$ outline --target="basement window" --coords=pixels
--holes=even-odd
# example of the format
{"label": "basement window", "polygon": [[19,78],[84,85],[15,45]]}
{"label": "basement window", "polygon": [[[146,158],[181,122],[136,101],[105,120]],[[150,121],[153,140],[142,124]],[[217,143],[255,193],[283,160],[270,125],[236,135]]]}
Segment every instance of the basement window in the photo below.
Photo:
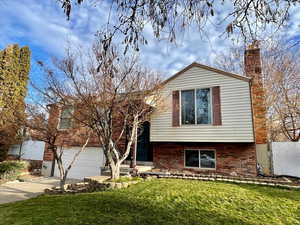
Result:
{"label": "basement window", "polygon": [[216,157],[215,150],[185,150],[185,156],[184,154],[185,160],[185,167],[187,168],[191,168],[210,169],[216,169]]}

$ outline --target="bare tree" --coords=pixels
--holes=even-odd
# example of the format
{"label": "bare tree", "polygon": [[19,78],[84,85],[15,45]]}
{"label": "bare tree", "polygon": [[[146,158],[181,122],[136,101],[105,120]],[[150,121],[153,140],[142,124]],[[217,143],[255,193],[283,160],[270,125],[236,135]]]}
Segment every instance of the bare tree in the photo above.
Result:
{"label": "bare tree", "polygon": [[62,192],[66,191],[65,190],[65,185],[67,178],[69,172],[78,157],[82,151],[84,151],[90,139],[90,131],[87,130],[86,139],[82,146],[73,157],[71,162],[67,166],[63,159],[63,155],[64,151],[63,149],[63,145],[58,145],[58,140],[60,136],[60,132],[57,127],[51,120],[48,116],[59,108],[59,104],[44,107],[41,105],[35,104],[37,105],[27,105],[27,112],[28,118],[26,126],[30,133],[30,135],[33,139],[45,142],[46,144],[46,148],[50,149],[53,155],[59,171],[60,177],[60,187]]}
{"label": "bare tree", "polygon": [[[295,141],[299,141],[300,125],[300,118],[299,114],[300,104],[300,68],[298,61],[300,54],[297,50],[288,46],[281,41],[277,40],[271,44],[267,43],[262,43],[261,49],[262,49],[263,80],[266,96],[267,117],[268,132],[270,141],[280,141],[284,140]],[[219,54],[214,63],[218,68],[231,72],[241,73],[244,74],[243,55],[244,51],[244,47],[241,46],[237,47],[232,47],[228,52]]]}
{"label": "bare tree", "polygon": [[[148,44],[143,32],[147,24],[151,26],[153,31],[153,35],[157,38],[164,38],[171,42],[175,41],[177,36],[187,28],[197,26],[199,30],[199,35],[203,37],[205,33],[209,28],[208,24],[217,25],[224,24],[225,29],[222,32],[229,35],[235,33],[247,40],[262,39],[261,33],[271,26],[273,27],[273,32],[277,32],[288,20],[290,10],[294,7],[299,6],[300,0],[242,0],[238,1],[234,0],[230,1],[198,0],[194,1],[188,0],[163,0],[159,1],[141,0],[128,1],[124,0],[98,1],[84,0],[58,0],[69,20],[73,7],[86,3],[95,3],[95,5],[100,7],[106,4],[110,5],[110,11],[105,32],[102,33],[104,40],[103,44],[106,48],[112,43],[112,39],[116,36],[123,36],[123,42],[127,47],[130,46],[137,50],[139,49],[139,44]],[[228,10],[223,12],[217,9]]]}
{"label": "bare tree", "polygon": [[75,109],[73,115],[74,120],[79,126],[92,130],[103,150],[108,164],[111,171],[111,179],[118,179],[120,174],[120,167],[122,162],[127,158],[136,139],[137,134],[137,130],[144,121],[148,120],[150,114],[162,101],[160,93],[160,86],[161,80],[157,74],[140,65],[137,57],[133,56],[131,58],[123,56],[112,46],[108,49],[104,49],[100,42],[96,42],[92,50],[85,54],[82,50],[74,51],[68,50],[65,59],[55,61],[56,69],[49,69],[44,66],[47,78],[47,89],[39,91],[50,101],[54,99],[64,105],[73,105]]}
{"label": "bare tree", "polygon": [[213,65],[214,66],[223,70],[226,71],[239,74],[245,74],[244,63],[244,49],[246,49],[242,46],[238,46],[232,45],[224,52],[218,52],[214,60]]}
{"label": "bare tree", "polygon": [[295,142],[299,141],[300,135],[300,68],[298,60],[300,56],[300,53],[290,52],[279,52],[279,53],[269,57],[264,60],[264,82],[266,91],[269,120],[273,135],[277,135],[271,138],[281,137],[277,134],[282,134],[289,140]]}

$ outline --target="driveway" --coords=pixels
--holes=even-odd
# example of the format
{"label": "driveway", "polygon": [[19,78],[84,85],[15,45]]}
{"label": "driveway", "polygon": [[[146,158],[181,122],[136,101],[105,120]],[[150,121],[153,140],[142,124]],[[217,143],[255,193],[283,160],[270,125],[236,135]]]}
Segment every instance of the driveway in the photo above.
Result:
{"label": "driveway", "polygon": [[[44,189],[59,185],[59,180],[58,178],[48,177],[38,177],[28,180],[26,180],[23,182],[16,181],[10,182],[0,185],[0,204],[18,201],[27,199],[38,196],[39,195],[43,193]],[[71,183],[78,182],[78,180],[68,180],[68,182],[66,183]]]}

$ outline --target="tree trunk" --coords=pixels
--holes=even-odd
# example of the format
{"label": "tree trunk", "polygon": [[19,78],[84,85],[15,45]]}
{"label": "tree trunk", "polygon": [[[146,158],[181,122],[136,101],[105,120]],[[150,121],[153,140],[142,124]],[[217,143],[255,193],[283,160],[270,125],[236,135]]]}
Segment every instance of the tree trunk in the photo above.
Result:
{"label": "tree trunk", "polygon": [[65,189],[66,177],[62,178],[60,180],[60,188],[62,192],[65,192]]}
{"label": "tree trunk", "polygon": [[112,180],[116,180],[120,178],[120,163],[118,162],[116,163],[112,163],[110,164],[111,174],[111,178]]}

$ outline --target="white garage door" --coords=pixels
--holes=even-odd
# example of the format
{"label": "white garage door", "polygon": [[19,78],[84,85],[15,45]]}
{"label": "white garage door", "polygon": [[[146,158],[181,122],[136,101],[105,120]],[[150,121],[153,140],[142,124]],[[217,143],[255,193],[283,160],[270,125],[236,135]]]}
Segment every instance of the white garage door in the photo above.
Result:
{"label": "white garage door", "polygon": [[[83,179],[84,177],[93,176],[99,176],[100,174],[100,168],[102,165],[103,167],[105,162],[104,157],[103,151],[101,148],[89,147],[82,152],[80,154],[73,165],[68,174],[68,178]],[[65,148],[63,152],[63,162],[65,166],[65,167],[69,165],[72,160],[74,155],[77,153],[80,148],[81,147],[72,147],[68,148]],[[54,176],[59,177],[59,171],[56,164],[54,175]]]}

